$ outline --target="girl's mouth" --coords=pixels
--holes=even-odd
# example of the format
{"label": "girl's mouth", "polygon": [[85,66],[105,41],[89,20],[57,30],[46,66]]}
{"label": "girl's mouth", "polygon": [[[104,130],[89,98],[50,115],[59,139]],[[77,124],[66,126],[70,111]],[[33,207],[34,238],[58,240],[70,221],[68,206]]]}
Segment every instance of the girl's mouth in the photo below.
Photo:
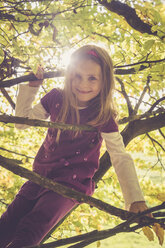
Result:
{"label": "girl's mouth", "polygon": [[84,94],[88,94],[92,91],[85,91],[77,89],[76,89],[79,93]]}

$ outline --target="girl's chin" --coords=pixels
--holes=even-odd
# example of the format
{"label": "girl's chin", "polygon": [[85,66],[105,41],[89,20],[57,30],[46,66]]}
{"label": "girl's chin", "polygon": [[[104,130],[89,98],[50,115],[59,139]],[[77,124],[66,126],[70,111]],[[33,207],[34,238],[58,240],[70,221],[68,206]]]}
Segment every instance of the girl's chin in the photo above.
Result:
{"label": "girl's chin", "polygon": [[81,98],[78,94],[73,93],[76,98],[77,98],[77,102],[79,107],[87,107],[88,105],[89,99],[85,100],[87,99],[82,99],[85,97]]}
{"label": "girl's chin", "polygon": [[88,101],[79,101],[78,99],[78,106],[81,107],[87,107],[88,103]]}

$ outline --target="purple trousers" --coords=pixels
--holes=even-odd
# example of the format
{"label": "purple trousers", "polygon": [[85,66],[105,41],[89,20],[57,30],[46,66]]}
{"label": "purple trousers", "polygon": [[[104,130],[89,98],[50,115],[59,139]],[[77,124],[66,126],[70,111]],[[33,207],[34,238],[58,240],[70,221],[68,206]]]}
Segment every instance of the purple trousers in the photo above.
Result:
{"label": "purple trousers", "polygon": [[40,243],[43,238],[52,228],[56,224],[78,203],[71,199],[66,198],[56,193],[51,191],[47,191],[41,196],[37,199],[33,200],[29,200],[22,196],[18,194],[14,200],[9,206],[6,212],[2,216],[0,220],[0,248],[20,248],[25,246],[36,245]]}

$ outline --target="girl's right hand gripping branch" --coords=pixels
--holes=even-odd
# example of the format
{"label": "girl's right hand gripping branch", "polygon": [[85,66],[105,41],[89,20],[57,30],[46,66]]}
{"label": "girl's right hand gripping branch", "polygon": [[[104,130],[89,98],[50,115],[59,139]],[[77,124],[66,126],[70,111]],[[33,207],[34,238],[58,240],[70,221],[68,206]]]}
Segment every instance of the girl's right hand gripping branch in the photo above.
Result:
{"label": "girl's right hand gripping branch", "polygon": [[37,69],[37,73],[34,75],[36,76],[38,80],[33,81],[29,81],[29,86],[32,87],[39,87],[43,82],[43,78],[44,70],[42,66],[40,64]]}

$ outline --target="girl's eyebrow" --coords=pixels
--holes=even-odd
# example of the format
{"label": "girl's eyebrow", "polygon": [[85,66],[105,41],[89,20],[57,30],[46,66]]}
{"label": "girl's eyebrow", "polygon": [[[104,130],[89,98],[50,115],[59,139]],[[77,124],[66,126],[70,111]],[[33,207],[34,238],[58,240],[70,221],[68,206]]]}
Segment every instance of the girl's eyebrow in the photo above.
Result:
{"label": "girl's eyebrow", "polygon": [[76,78],[77,77],[81,77],[81,74],[79,73],[75,73]]}
{"label": "girl's eyebrow", "polygon": [[[90,76],[95,77],[99,78],[99,75],[94,73],[93,74],[89,73],[91,74],[88,74],[85,76],[92,77]],[[80,72],[76,72],[75,75],[78,76],[82,76],[82,73]]]}
{"label": "girl's eyebrow", "polygon": [[[87,74],[87,76],[99,77],[97,76],[99,75],[93,74]],[[81,73],[77,73],[79,72],[75,73],[76,76],[81,76]]]}
{"label": "girl's eyebrow", "polygon": [[97,77],[99,75],[92,74],[88,74],[88,76]]}
{"label": "girl's eyebrow", "polygon": [[91,77],[99,78],[99,75],[95,74],[89,74],[86,76]]}

